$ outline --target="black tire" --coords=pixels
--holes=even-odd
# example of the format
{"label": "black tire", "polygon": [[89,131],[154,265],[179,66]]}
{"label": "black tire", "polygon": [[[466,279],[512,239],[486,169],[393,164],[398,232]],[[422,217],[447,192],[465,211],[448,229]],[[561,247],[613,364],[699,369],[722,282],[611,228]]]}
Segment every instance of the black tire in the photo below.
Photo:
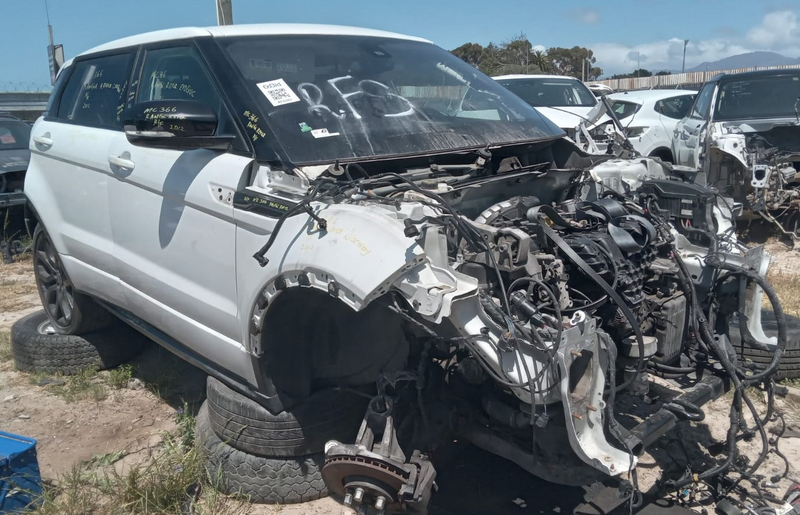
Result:
{"label": "black tire", "polygon": [[55,331],[62,334],[77,335],[99,330],[109,326],[115,321],[114,316],[88,296],[77,291],[69,278],[54,245],[41,224],[38,224],[34,232],[33,241],[33,260],[35,280],[41,301]]}
{"label": "black tire", "polygon": [[96,331],[80,336],[48,332],[49,318],[43,310],[22,318],[13,324],[11,330],[11,339],[12,353],[16,367],[21,371],[30,372],[59,373],[69,375],[91,367],[100,370],[114,367],[139,354],[148,340],[132,329],[120,323],[104,330]]}
{"label": "black tire", "polygon": [[[787,330],[787,341],[786,350],[779,364],[776,377],[780,379],[800,378],[800,318],[786,314]],[[737,352],[739,359],[744,361],[749,360],[758,365],[765,367],[771,363],[773,353],[752,348],[742,343],[740,333],[737,325],[731,325],[729,338]],[[777,336],[777,322],[772,311],[763,310],[761,319],[764,331],[767,336]]]}
{"label": "black tire", "polygon": [[220,438],[234,448],[254,455],[269,457],[302,456],[322,452],[327,441],[332,440],[348,441],[355,438],[365,412],[368,399],[351,392],[338,390],[323,390],[315,393],[288,411],[274,415],[258,403],[234,391],[216,379],[209,377],[207,383],[207,394],[210,422],[213,429]]}
{"label": "black tire", "polygon": [[205,457],[205,466],[211,485],[222,493],[248,497],[250,502],[266,504],[292,504],[312,501],[328,495],[327,488],[322,478],[321,470],[324,463],[324,455],[320,453],[302,457],[288,458],[269,458],[251,455],[234,448],[222,441],[212,429],[209,418],[208,403],[204,403],[197,416],[195,433],[198,447]]}

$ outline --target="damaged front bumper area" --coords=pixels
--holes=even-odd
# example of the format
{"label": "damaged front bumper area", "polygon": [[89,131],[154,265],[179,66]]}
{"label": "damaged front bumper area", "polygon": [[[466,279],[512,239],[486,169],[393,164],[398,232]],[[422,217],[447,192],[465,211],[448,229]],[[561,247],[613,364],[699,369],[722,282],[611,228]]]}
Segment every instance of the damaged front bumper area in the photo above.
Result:
{"label": "damaged front bumper area", "polygon": [[[424,513],[436,484],[432,459],[438,446],[454,439],[465,441],[510,460],[532,474],[549,481],[569,485],[585,485],[604,477],[630,474],[643,450],[681,420],[702,420],[702,405],[722,395],[725,371],[707,353],[732,351],[725,330],[731,317],[740,316],[751,340],[761,346],[776,346],[760,327],[761,287],[751,277],[764,277],[770,259],[762,248],[744,249],[736,240],[718,198],[699,186],[668,180],[659,162],[643,158],[639,164],[613,159],[586,175],[592,184],[578,197],[548,205],[525,195],[496,203],[472,219],[446,221],[453,214],[432,204],[369,204],[368,209],[391,211],[399,237],[412,241],[414,263],[390,279],[391,309],[404,319],[409,340],[418,344],[404,370],[384,373],[354,443],[328,442],[323,475],[330,489],[342,496],[346,504],[372,506],[378,511]],[[625,429],[615,418],[615,398],[624,393],[645,396],[650,372],[685,369],[695,365],[695,385],[632,428]],[[695,221],[691,226],[681,223],[681,215]],[[712,308],[702,307],[713,297]]]}
{"label": "damaged front bumper area", "polygon": [[708,133],[707,152],[705,158],[706,183],[742,206],[742,215],[762,218],[772,223],[786,236],[790,237],[795,245],[800,239],[800,177],[797,173],[800,166],[800,129],[794,120],[756,120],[749,123],[727,122],[711,122]]}

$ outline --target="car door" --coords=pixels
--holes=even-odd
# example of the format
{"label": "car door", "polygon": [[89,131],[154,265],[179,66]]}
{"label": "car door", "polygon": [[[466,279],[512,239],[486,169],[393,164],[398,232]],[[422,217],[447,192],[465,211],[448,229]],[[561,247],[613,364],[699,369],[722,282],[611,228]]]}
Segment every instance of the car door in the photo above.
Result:
{"label": "car door", "polygon": [[108,197],[108,182],[111,170],[108,158],[108,149],[112,139],[123,130],[120,117],[133,60],[133,50],[96,55],[78,59],[66,69],[57,90],[58,100],[51,103],[50,111],[34,125],[31,138],[32,165],[26,178],[26,192],[51,238],[74,285],[80,290],[114,302],[121,300],[116,282],[117,271],[115,266]]}
{"label": "car door", "polygon": [[674,133],[678,123],[689,114],[691,108],[695,97],[695,94],[687,94],[658,100],[654,106],[654,110],[658,119],[658,124],[663,131],[665,141],[660,142],[663,147],[665,142],[667,147],[671,147]]}
{"label": "car door", "polygon": [[[239,153],[205,149],[175,150],[130,143],[123,132],[112,141],[108,157],[117,163],[109,188],[114,252],[127,299],[126,309],[224,368],[235,369],[236,349],[243,350],[241,329],[238,320],[235,257],[235,228],[233,214],[233,194],[253,159]],[[184,41],[181,45],[144,48],[141,54],[138,74],[128,100],[128,108],[152,100],[189,100],[211,106],[220,119],[217,134],[238,133],[204,61],[193,44]]]}
{"label": "car door", "polygon": [[700,158],[702,151],[702,134],[707,125],[714,91],[716,84],[712,82],[704,85],[697,97],[688,115],[681,120],[675,127],[673,140],[674,146],[673,153],[677,164],[696,168],[700,168]]}

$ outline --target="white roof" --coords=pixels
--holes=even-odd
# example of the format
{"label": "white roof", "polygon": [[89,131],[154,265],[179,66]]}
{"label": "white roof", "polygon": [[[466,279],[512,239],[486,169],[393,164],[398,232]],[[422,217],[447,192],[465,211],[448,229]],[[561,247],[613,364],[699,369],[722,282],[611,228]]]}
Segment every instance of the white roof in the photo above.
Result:
{"label": "white roof", "polygon": [[529,79],[566,79],[580,81],[580,80],[574,77],[570,76],[555,75],[539,74],[511,74],[509,75],[496,76],[492,77],[495,80],[506,80]]}
{"label": "white roof", "polygon": [[85,51],[81,55],[163,41],[168,41],[208,36],[219,37],[263,35],[336,35],[377,37],[408,40],[431,43],[426,39],[395,33],[377,30],[346,26],[311,24],[243,24],[239,25],[215,26],[202,28],[198,27],[192,27],[176,28],[150,32],[124,38],[109,42]]}
{"label": "white roof", "polygon": [[643,90],[614,93],[606,96],[610,100],[617,100],[628,101],[641,104],[648,102],[653,102],[664,99],[693,94],[697,94],[697,90],[679,89],[655,89],[653,90]]}

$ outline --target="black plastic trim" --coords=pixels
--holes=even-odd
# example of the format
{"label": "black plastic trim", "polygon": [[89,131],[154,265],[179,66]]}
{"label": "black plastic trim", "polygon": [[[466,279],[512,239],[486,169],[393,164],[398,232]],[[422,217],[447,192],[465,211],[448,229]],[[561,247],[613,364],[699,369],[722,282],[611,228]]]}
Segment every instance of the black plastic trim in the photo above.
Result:
{"label": "black plastic trim", "polygon": [[[94,299],[122,321],[182,359],[202,370],[209,375],[219,380],[234,390],[260,404],[274,414],[284,411],[287,407],[277,394],[271,396],[251,388],[245,379],[222,368],[209,361],[173,338],[124,309],[99,299]],[[253,357],[256,376],[260,378],[263,372],[257,363],[258,359]],[[260,388],[266,386],[259,378]]]}

